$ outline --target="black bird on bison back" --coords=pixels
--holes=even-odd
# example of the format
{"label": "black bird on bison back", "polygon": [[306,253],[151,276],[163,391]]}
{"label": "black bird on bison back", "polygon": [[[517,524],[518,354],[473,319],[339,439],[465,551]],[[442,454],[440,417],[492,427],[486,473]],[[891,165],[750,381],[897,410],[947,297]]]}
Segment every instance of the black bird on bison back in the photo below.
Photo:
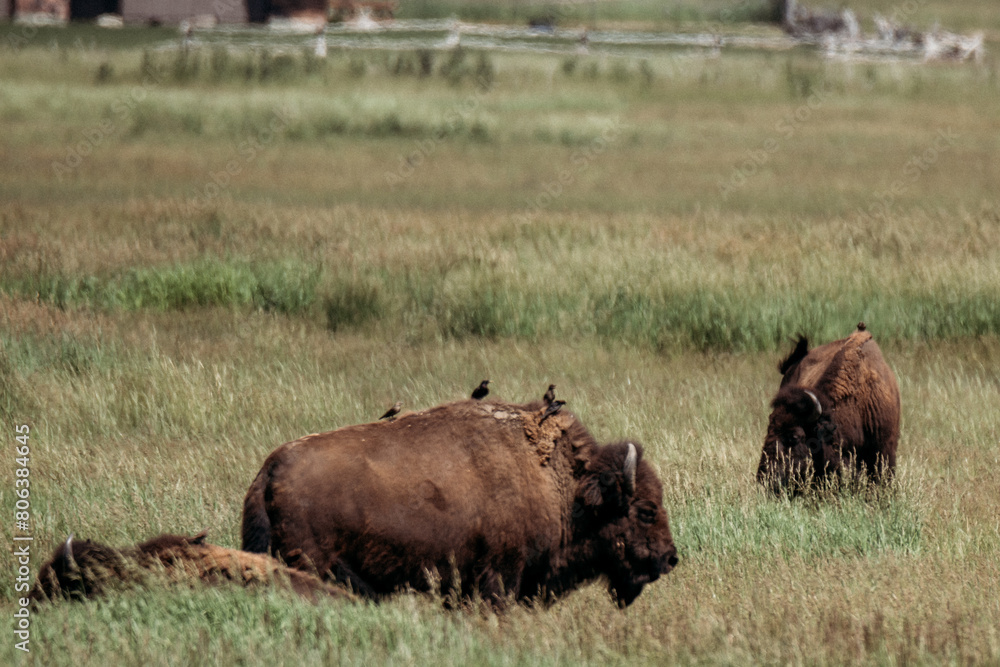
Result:
{"label": "black bird on bison back", "polygon": [[397,401],[394,405],[387,410],[385,414],[380,417],[379,420],[394,418],[401,410],[403,404],[401,401]]}
{"label": "black bird on bison back", "polygon": [[480,400],[484,398],[489,394],[489,390],[487,385],[491,382],[487,379],[481,382],[479,386],[474,389],[471,395],[471,399]]}
{"label": "black bird on bison back", "polygon": [[540,423],[544,422],[547,418],[559,412],[566,402],[562,400],[555,400],[550,404],[549,404],[542,416],[539,422]]}
{"label": "black bird on bison back", "polygon": [[551,405],[555,399],[555,389],[556,385],[550,384],[547,391],[543,397],[543,401],[547,407],[548,406]]}

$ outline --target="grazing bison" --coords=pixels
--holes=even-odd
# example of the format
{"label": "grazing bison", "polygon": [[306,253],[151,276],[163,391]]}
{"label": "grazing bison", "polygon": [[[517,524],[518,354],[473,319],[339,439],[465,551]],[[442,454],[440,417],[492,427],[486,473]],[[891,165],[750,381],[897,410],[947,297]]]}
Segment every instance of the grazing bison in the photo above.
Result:
{"label": "grazing bison", "polygon": [[778,393],[773,400],[768,429],[757,473],[757,480],[778,489],[789,484],[799,484],[811,478],[817,484],[831,475],[839,476],[842,468],[865,472],[871,481],[890,481],[895,468],[900,416],[900,401],[897,381],[864,323],[860,323],[856,332],[847,338],[826,344],[810,351],[806,337],[801,337],[792,353],[778,365],[783,376]]}
{"label": "grazing bison", "polygon": [[200,580],[206,583],[234,581],[244,585],[266,582],[290,586],[295,591],[312,599],[320,595],[347,598],[353,597],[349,592],[308,573],[289,568],[269,557],[221,547],[204,543],[205,532],[193,537],[161,535],[133,548],[116,549],[91,541],[74,541],[71,536],[53,552],[52,558],[41,567],[30,596],[36,603],[63,597],[77,599],[97,597],[113,586],[145,584],[152,572],[158,572],[173,580]]}
{"label": "grazing bison", "polygon": [[483,598],[500,607],[507,597],[548,602],[588,581],[604,577],[620,608],[632,603],[646,585],[668,572],[678,563],[658,478],[638,444],[623,442],[600,446],[568,410],[541,421],[546,407],[540,400],[528,405],[466,400],[400,416],[394,421],[359,425],[307,436],[281,446],[268,457],[244,499],[243,548],[253,552],[271,552],[293,566],[317,571],[374,600],[404,588],[428,591],[436,581],[443,595],[457,590],[466,598],[478,590]]}

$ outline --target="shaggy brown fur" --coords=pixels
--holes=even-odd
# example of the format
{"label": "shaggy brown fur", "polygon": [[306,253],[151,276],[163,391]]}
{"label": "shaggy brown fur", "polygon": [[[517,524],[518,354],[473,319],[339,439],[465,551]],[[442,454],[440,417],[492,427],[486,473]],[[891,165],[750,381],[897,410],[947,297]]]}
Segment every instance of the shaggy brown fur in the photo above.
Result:
{"label": "shaggy brown fur", "polygon": [[[626,443],[599,446],[570,412],[564,410],[542,421],[545,405],[541,400],[527,405],[469,400],[406,414],[394,421],[352,426],[286,443],[270,454],[244,499],[243,546],[247,551],[271,552],[291,564],[314,569],[374,599],[405,588],[427,590],[438,580],[442,594],[455,590],[468,597],[477,589],[485,599],[500,605],[506,597],[550,600],[587,582],[604,576],[620,606],[629,605],[648,583],[669,572],[678,561],[662,500],[662,487],[652,467],[642,457],[642,446]],[[631,450],[634,475],[629,477],[627,462]]]}
{"label": "shaggy brown fur", "polygon": [[224,581],[233,581],[245,586],[257,583],[287,585],[298,593],[315,600],[319,596],[327,595],[340,598],[353,598],[347,590],[324,581],[312,574],[289,568],[267,556],[205,544],[205,532],[193,537],[163,534],[133,548],[117,549],[87,540],[82,541],[68,540],[70,548],[64,542],[54,552],[50,560],[41,567],[30,596],[37,602],[61,598],[83,599],[97,597],[113,586],[145,585],[153,573],[159,573],[171,581],[200,581],[212,584]]}
{"label": "shaggy brown fur", "polygon": [[778,393],[772,402],[772,411],[757,474],[758,481],[779,488],[793,482],[801,482],[811,477],[818,483],[830,475],[839,475],[843,467],[865,472],[871,481],[890,481],[894,472],[899,433],[900,401],[897,381],[864,323],[851,336],[808,351],[808,342],[804,337],[799,340],[794,351],[778,366],[783,375]]}

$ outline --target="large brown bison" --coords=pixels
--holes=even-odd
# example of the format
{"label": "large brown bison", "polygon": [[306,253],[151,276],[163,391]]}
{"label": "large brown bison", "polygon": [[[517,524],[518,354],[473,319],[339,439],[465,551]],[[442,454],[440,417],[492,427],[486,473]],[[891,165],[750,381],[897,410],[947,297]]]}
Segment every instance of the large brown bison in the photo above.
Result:
{"label": "large brown bison", "polygon": [[670,571],[678,561],[662,500],[662,485],[639,445],[627,441],[601,446],[567,410],[542,419],[546,406],[540,401],[525,406],[485,400],[466,400],[402,415],[392,421],[352,426],[283,444],[268,457],[244,499],[243,548],[253,552],[270,552],[294,566],[317,571],[374,600],[400,589],[430,590],[435,581],[443,595],[456,591],[466,598],[477,591],[491,603],[501,606],[506,599],[550,601],[586,582],[604,577],[619,606],[629,605],[647,585]]}
{"label": "large brown bison", "polygon": [[221,547],[204,543],[205,532],[193,537],[161,535],[133,548],[117,549],[87,540],[75,542],[71,536],[55,550],[50,560],[41,567],[29,597],[37,603],[60,598],[81,599],[98,597],[115,586],[141,585],[147,583],[152,575],[160,574],[171,580],[213,582],[232,581],[244,585],[259,583],[273,583],[290,586],[295,591],[312,599],[326,595],[345,599],[354,597],[346,589],[324,581],[312,574],[288,568],[270,557]]}
{"label": "large brown bison", "polygon": [[857,330],[849,337],[809,350],[807,338],[801,337],[792,353],[778,365],[783,376],[778,392],[773,400],[768,429],[757,473],[757,480],[778,489],[789,485],[798,486],[811,479],[815,485],[832,476],[839,476],[844,468],[865,473],[871,481],[890,481],[894,472],[900,420],[900,401],[897,381],[864,323],[860,323]]}

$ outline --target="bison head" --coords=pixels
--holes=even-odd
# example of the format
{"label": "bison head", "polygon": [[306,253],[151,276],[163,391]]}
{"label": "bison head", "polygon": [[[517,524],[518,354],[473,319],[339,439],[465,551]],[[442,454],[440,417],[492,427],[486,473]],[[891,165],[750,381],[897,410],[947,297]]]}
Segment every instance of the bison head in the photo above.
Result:
{"label": "bison head", "polygon": [[55,550],[51,559],[40,567],[38,576],[30,594],[31,599],[37,602],[61,598],[78,599],[90,598],[100,594],[107,584],[113,580],[122,580],[128,578],[130,568],[120,553],[114,549],[88,540],[74,542],[72,533],[66,541]]}
{"label": "bison head", "polygon": [[782,387],[771,403],[772,408],[757,476],[759,482],[771,484],[773,489],[777,490],[790,484],[800,484],[823,477],[828,470],[839,466],[839,453],[836,440],[836,429],[827,400],[821,392],[813,391],[794,385]]}
{"label": "bison head", "polygon": [[593,555],[596,572],[607,577],[611,593],[620,608],[624,608],[636,599],[646,585],[672,570],[678,562],[677,553],[670,531],[666,512],[662,505],[662,486],[650,465],[642,459],[642,447],[629,441],[597,448],[585,467],[576,498],[576,521],[578,534],[582,533]]}

